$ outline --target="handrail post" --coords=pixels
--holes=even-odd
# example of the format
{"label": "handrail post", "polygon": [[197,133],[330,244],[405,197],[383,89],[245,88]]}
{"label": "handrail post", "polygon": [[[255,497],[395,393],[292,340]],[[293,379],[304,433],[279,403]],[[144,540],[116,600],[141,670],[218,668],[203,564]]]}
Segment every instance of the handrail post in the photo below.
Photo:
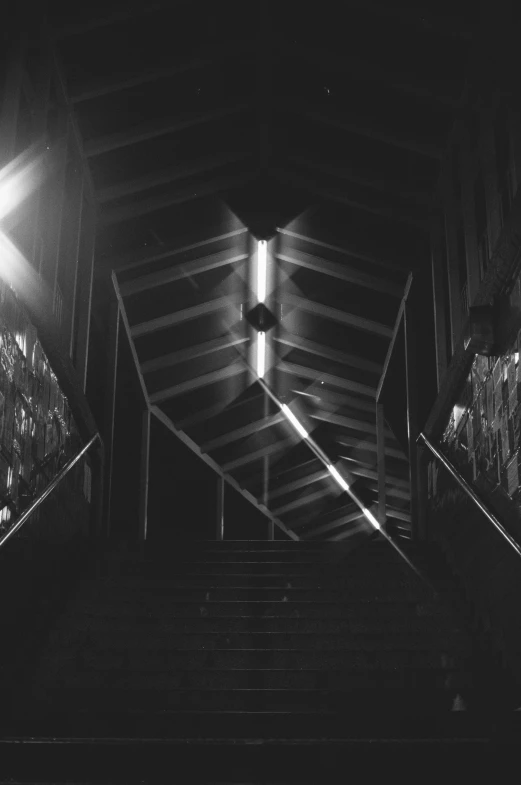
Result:
{"label": "handrail post", "polygon": [[224,477],[221,475],[217,475],[217,492],[216,515],[216,540],[220,541],[224,540],[224,506],[225,484]]}
{"label": "handrail post", "polygon": [[417,416],[417,386],[416,359],[415,355],[416,345],[414,338],[414,325],[412,317],[411,306],[409,299],[404,302],[405,365],[406,375],[407,432],[408,436],[409,458],[410,502],[411,526],[411,532],[413,539],[419,539],[418,522],[419,507],[418,502],[418,481],[417,446],[416,442],[418,433]]}
{"label": "handrail post", "polygon": [[378,494],[378,518],[380,526],[383,528],[386,522],[386,489],[385,484],[386,478],[385,455],[385,431],[384,408],[382,403],[376,402],[376,425],[377,447]]}
{"label": "handrail post", "polygon": [[149,476],[150,452],[150,410],[147,406],[143,412],[142,417],[141,459],[140,464],[140,481],[139,504],[139,524],[138,537],[139,541],[145,541],[147,538],[147,532],[148,518],[147,520],[148,506]]}

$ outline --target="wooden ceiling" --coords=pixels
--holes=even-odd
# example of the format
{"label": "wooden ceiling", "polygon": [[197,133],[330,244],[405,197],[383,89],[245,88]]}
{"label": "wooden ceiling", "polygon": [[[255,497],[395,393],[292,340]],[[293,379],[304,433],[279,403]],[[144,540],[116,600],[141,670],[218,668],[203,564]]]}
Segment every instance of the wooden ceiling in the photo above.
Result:
{"label": "wooden ceiling", "polygon": [[[439,163],[463,91],[466,59],[476,21],[471,3],[413,1],[353,0],[310,6],[302,3],[178,2],[91,3],[73,11],[51,3],[50,24],[81,133],[99,205],[97,275],[114,274],[149,402],[172,427],[254,499],[266,502],[271,515],[297,537],[343,539],[367,528],[359,512],[301,440],[246,367],[255,333],[247,316],[256,303],[252,277],[258,238],[268,238],[269,288],[267,304],[275,322],[268,334],[268,382],[280,400],[287,403],[327,454],[363,483],[364,492],[376,497],[375,393],[409,271],[425,272],[430,264],[428,222]],[[388,515],[403,532],[410,528],[407,462],[399,444],[388,434]],[[267,497],[263,476],[269,467]]]}

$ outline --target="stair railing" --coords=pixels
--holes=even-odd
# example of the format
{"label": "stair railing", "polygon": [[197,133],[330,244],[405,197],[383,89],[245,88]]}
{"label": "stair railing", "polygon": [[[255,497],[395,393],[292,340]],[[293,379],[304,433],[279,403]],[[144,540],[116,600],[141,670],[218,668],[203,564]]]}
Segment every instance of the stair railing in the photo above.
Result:
{"label": "stair railing", "polygon": [[9,530],[0,537],[0,548],[21,528],[35,511],[43,502],[55,489],[61,482],[69,472],[99,438],[100,440],[100,434],[96,433],[80,451],[72,458],[67,462],[53,479],[40,494],[19,517],[15,524],[12,525]]}
{"label": "stair railing", "polygon": [[442,464],[479,509],[495,527],[510,546],[514,549],[518,556],[521,556],[521,546],[514,540],[501,523],[479,496],[442,452],[435,446],[430,441],[422,432],[416,441],[422,441]]}

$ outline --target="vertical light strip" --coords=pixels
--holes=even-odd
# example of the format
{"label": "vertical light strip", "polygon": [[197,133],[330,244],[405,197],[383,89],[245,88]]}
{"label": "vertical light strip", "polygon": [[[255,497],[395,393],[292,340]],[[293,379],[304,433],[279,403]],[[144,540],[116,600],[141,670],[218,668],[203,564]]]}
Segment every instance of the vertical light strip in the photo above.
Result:
{"label": "vertical light strip", "polygon": [[[264,240],[259,240],[257,248],[257,298],[259,303],[264,303],[266,298],[267,282],[267,242]],[[266,360],[266,337],[265,332],[259,332],[257,338],[257,374],[259,378],[263,378],[265,374]]]}
{"label": "vertical light strip", "polygon": [[265,332],[259,332],[257,336],[257,374],[259,378],[263,378],[265,373],[266,344],[266,337]]}
{"label": "vertical light strip", "polygon": [[264,303],[266,298],[267,280],[267,243],[264,239],[258,242],[257,265],[257,295],[259,303]]}

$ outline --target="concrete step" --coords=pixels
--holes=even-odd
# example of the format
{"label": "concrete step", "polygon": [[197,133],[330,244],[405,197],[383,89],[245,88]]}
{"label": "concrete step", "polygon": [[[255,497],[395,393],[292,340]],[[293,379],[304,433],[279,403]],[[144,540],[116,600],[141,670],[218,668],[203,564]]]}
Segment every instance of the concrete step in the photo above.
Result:
{"label": "concrete step", "polygon": [[378,667],[403,669],[404,665],[413,669],[427,667],[440,667],[443,655],[452,651],[452,647],[443,651],[443,647],[426,646],[412,650],[399,642],[395,648],[385,650],[379,645],[364,650],[358,646],[332,649],[273,648],[217,647],[211,649],[189,648],[175,649],[170,646],[135,649],[116,647],[102,651],[98,649],[84,650],[79,653],[71,652],[70,656],[80,668],[147,670],[181,669],[198,667],[203,668],[238,668],[256,669],[260,668],[305,669],[329,668],[349,670],[353,669]]}
{"label": "concrete step", "polygon": [[49,684],[60,688],[78,686],[78,678],[84,688],[100,688],[106,686],[130,689],[171,689],[175,688],[196,689],[210,688],[215,689],[337,689],[342,690],[365,689],[393,689],[398,699],[398,690],[405,688],[435,687],[439,689],[443,688],[449,675],[456,672],[455,669],[427,667],[411,669],[404,667],[398,669],[377,667],[351,670],[305,669],[258,669],[236,668],[224,669],[210,668],[202,669],[198,667],[181,669],[155,670],[122,669],[78,668],[74,659],[67,667],[57,668]]}
{"label": "concrete step", "polygon": [[[344,618],[271,617],[255,618],[250,616],[210,617],[204,607],[199,616],[179,618],[175,615],[160,615],[153,612],[147,615],[127,615],[125,619],[116,613],[109,615],[103,613],[101,609],[99,615],[75,615],[69,620],[63,619],[59,629],[81,632],[88,632],[92,635],[106,632],[129,635],[134,631],[136,634],[183,633],[213,634],[230,632],[253,633],[296,633],[307,632],[315,634],[342,633],[348,635],[368,633],[386,635],[434,633],[447,631],[446,619],[438,616],[422,617],[411,614],[389,620],[378,617],[355,618],[348,616]],[[464,632],[463,628],[450,627],[452,633]]]}

